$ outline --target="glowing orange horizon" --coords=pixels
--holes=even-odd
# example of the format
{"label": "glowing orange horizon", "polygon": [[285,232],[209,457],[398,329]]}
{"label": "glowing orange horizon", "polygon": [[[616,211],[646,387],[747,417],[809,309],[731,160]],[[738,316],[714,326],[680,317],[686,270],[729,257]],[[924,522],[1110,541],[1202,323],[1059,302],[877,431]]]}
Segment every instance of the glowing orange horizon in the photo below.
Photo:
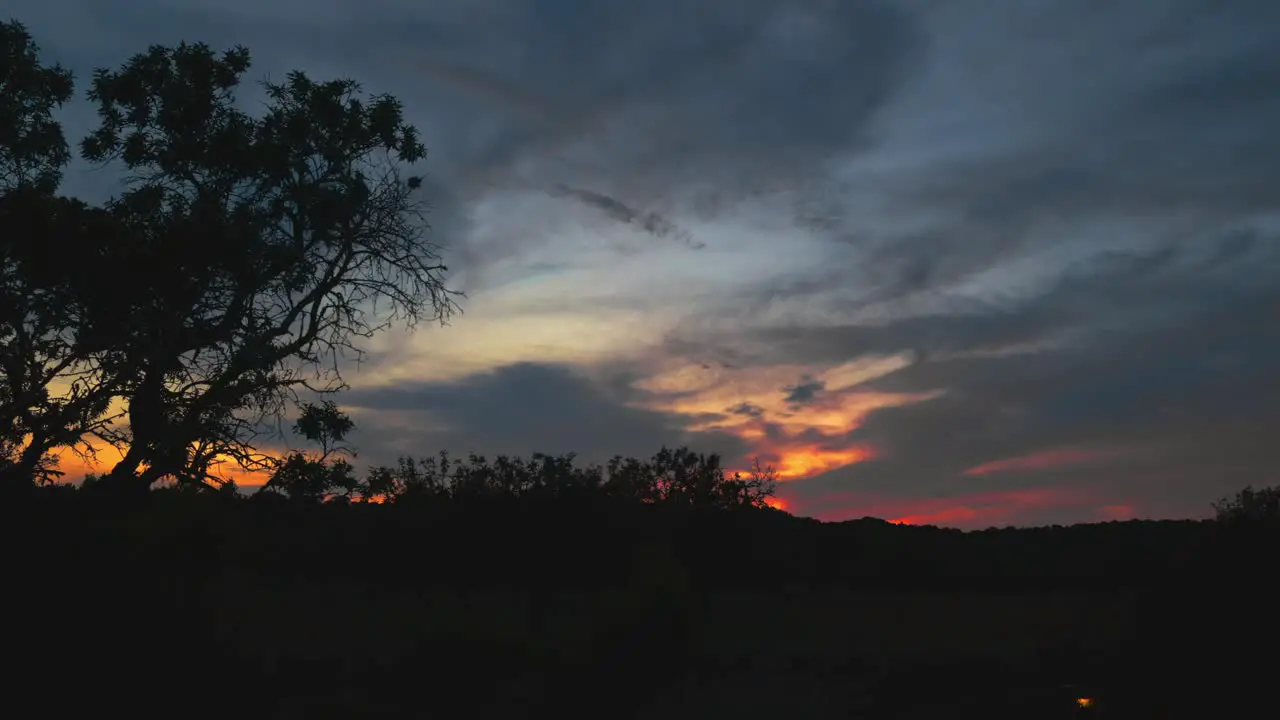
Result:
{"label": "glowing orange horizon", "polygon": [[928,498],[912,499],[860,493],[837,493],[798,502],[799,498],[786,498],[795,508],[796,514],[809,515],[824,521],[839,521],[868,517],[882,518],[891,523],[905,525],[934,525],[974,529],[1013,524],[1046,510],[1059,508],[1079,513],[1093,521],[1122,520],[1132,519],[1137,513],[1133,505],[1106,500],[1080,488],[1044,487],[998,492],[971,493],[945,498]]}
{"label": "glowing orange horizon", "polygon": [[907,525],[936,525],[961,521],[968,521],[978,519],[982,513],[978,510],[970,507],[961,505],[931,513],[910,515],[886,520],[892,524]]}
{"label": "glowing orange horizon", "polygon": [[[63,473],[56,482],[77,484],[90,474],[98,474],[110,471],[111,467],[123,457],[123,453],[116,447],[106,444],[92,443],[93,449],[97,453],[111,457],[110,461],[98,462],[82,457],[68,448],[58,448],[53,453],[56,463],[56,469]],[[224,480],[231,480],[241,487],[259,487],[266,484],[270,477],[270,473],[262,470],[247,471],[239,467],[233,459],[224,455],[217,455],[212,464],[220,470],[217,477]],[[269,451],[263,453],[275,455]]]}
{"label": "glowing orange horizon", "polygon": [[[874,450],[864,447],[825,449],[811,444],[786,447],[784,443],[759,453],[763,464],[774,466],[779,472],[783,496],[766,499],[766,504],[775,509],[828,521],[837,521],[869,516],[883,518],[892,523],[906,525],[935,525],[974,528],[1014,524],[1023,513],[1059,507],[1087,512],[1100,520],[1128,520],[1138,516],[1135,507],[1127,502],[1101,499],[1079,489],[1047,487],[998,492],[969,493],[948,498],[894,498],[861,493],[837,493],[807,500],[790,496],[784,488],[791,482],[876,457]],[[59,454],[59,469],[65,473],[60,482],[78,482],[87,474],[109,470],[112,462],[91,463],[64,449]],[[246,473],[229,460],[222,475],[244,488],[258,488],[266,483],[270,474],[260,471]],[[109,447],[101,449],[105,456],[119,456],[119,451]],[[364,500],[375,503],[385,502],[385,498],[374,497]]]}

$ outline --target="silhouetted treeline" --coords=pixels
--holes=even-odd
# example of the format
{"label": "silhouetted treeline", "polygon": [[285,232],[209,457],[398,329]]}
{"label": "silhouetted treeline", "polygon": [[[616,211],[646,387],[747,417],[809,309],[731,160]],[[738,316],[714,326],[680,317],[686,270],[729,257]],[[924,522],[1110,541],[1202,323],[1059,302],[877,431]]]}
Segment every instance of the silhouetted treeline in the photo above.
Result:
{"label": "silhouetted treeline", "polygon": [[[827,524],[752,505],[713,507],[667,499],[656,502],[581,483],[579,471],[563,464],[573,494],[542,475],[547,485],[524,494],[399,496],[381,502],[317,501],[262,490],[251,495],[159,489],[143,497],[125,497],[68,486],[43,487],[5,501],[13,514],[8,524],[41,526],[45,549],[89,545],[103,551],[114,542],[136,543],[118,554],[171,556],[172,562],[261,567],[282,573],[341,573],[400,583],[438,582],[609,585],[628,573],[637,553],[712,585],[770,587],[789,583],[846,585],[860,589],[949,588],[1148,587],[1206,582],[1262,582],[1268,578],[1250,570],[1259,546],[1278,537],[1272,528],[1210,521],[1131,521],[1060,527],[990,529],[976,532],[894,525],[874,518]],[[430,572],[398,572],[430,547]],[[545,464],[511,462],[510,467],[545,469]]]}
{"label": "silhouetted treeline", "polygon": [[[10,645],[36,664],[80,667],[85,689],[110,681],[97,702],[131,708],[142,702],[125,679],[139,673],[155,688],[143,704],[151,708],[169,693],[201,698],[202,707],[262,717],[296,717],[280,708],[310,703],[307,717],[421,717],[473,712],[498,717],[545,717],[538,708],[587,713],[607,702],[626,718],[700,702],[713,714],[750,695],[764,718],[819,699],[833,718],[863,706],[867,717],[911,717],[910,708],[983,709],[988,716],[1070,717],[1078,711],[1063,683],[1085,684],[1109,706],[1184,718],[1241,706],[1262,685],[1246,685],[1223,697],[1223,689],[1259,671],[1251,651],[1273,640],[1271,564],[1278,534],[1265,523],[1202,521],[1129,522],[973,532],[895,525],[872,519],[827,524],[755,506],[713,508],[607,494],[405,498],[383,503],[328,501],[267,491],[251,495],[160,488],[142,496],[51,485],[4,498],[0,510],[9,594],[21,623],[10,626]],[[706,700],[708,682],[726,688],[729,698]]]}

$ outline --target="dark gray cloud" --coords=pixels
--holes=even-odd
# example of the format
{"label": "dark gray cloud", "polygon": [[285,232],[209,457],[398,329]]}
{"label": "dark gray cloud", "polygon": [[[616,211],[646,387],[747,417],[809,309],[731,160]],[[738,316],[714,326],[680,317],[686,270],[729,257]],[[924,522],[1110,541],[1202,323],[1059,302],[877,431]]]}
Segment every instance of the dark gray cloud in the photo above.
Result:
{"label": "dark gray cloud", "polygon": [[[575,452],[586,462],[602,462],[615,455],[648,457],[663,446],[687,445],[703,452],[718,452],[735,459],[747,451],[738,438],[716,433],[688,433],[686,426],[710,419],[704,416],[679,416],[627,406],[630,398],[616,396],[605,387],[565,367],[524,363],[507,366],[453,383],[402,384],[380,389],[353,390],[343,395],[342,404],[355,409],[360,428],[358,441],[363,448],[392,448],[415,454],[432,454],[442,448],[458,453],[474,450],[488,455],[505,454],[524,456],[537,452],[552,454]],[[391,454],[382,449],[379,461]]]}
{"label": "dark gray cloud", "polygon": [[[485,172],[511,172],[520,161],[536,156],[542,172],[571,172],[568,183],[590,182],[611,195],[625,189],[642,201],[670,194],[672,184],[709,185],[722,192],[755,190],[789,176],[807,173],[830,152],[860,138],[871,115],[891,96],[920,50],[910,14],[887,3],[863,0],[842,3],[751,0],[731,4],[667,0],[645,3],[598,3],[585,0],[545,0],[513,4],[505,25],[410,23],[385,42],[429,67],[428,77],[440,77],[445,68],[454,86],[473,90],[477,97],[511,110],[516,123],[494,129],[497,140],[479,164]],[[500,43],[503,50],[489,55],[474,49]],[[591,157],[574,158],[586,141]],[[563,152],[560,169],[545,162]],[[448,35],[444,46],[430,40]],[[541,121],[529,123],[530,109]]]}
{"label": "dark gray cloud", "polygon": [[755,418],[761,417],[764,412],[759,406],[749,402],[742,402],[728,409],[727,412],[732,414]]}
{"label": "dark gray cloud", "polygon": [[788,404],[798,406],[812,402],[825,388],[825,383],[807,376],[796,384],[782,389],[786,395],[785,400]]}
{"label": "dark gray cloud", "polygon": [[219,46],[242,42],[255,51],[260,70],[277,74],[296,66],[316,73],[354,75],[400,95],[419,114],[437,166],[474,192],[492,183],[509,183],[532,170],[536,186],[563,182],[643,205],[671,194],[673,184],[703,185],[719,194],[750,192],[808,173],[831,152],[861,139],[868,121],[908,73],[922,48],[910,12],[881,0],[825,1],[745,0],[732,4],[675,0],[605,3],[588,0],[517,0],[469,3],[336,2],[321,11],[296,3],[269,3],[269,10],[248,2],[85,2],[49,6],[25,1],[16,6],[53,54],[78,67],[117,63],[147,43],[205,40]]}
{"label": "dark gray cloud", "polygon": [[652,211],[644,212],[631,207],[615,198],[600,193],[556,184],[551,189],[551,195],[558,197],[571,197],[589,206],[597,208],[619,222],[636,226],[659,238],[671,238],[694,249],[703,249],[706,244],[695,240],[688,231],[684,230],[662,215]]}
{"label": "dark gray cloud", "polygon": [[[937,62],[883,118],[884,126],[868,160],[851,162],[845,190],[816,210],[832,238],[855,249],[845,267],[822,276],[824,287],[856,285],[860,303],[883,302],[969,280],[991,268],[1041,255],[1050,263],[1104,249],[1212,243],[1241,219],[1275,215],[1280,137],[1270,130],[1280,121],[1280,50],[1280,4],[1252,2],[1213,7],[1194,1],[1109,4],[1058,2],[1031,4],[995,0],[980,4],[952,3],[928,25]],[[874,197],[861,213],[848,197]],[[780,292],[795,281],[780,279]]]}

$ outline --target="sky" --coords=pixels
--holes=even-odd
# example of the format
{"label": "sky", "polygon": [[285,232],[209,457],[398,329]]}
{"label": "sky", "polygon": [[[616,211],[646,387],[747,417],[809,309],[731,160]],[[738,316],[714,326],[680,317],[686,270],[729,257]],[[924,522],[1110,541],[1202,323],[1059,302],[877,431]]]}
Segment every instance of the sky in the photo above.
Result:
{"label": "sky", "polygon": [[[194,41],[250,47],[255,81],[300,69],[317,79],[347,77],[400,98],[430,149],[423,171],[434,236],[465,299],[451,325],[379,335],[339,401],[358,423],[359,463],[391,463],[399,454],[576,452],[583,461],[650,455],[664,445],[721,453],[734,469],[757,457],[781,471],[780,501],[793,513],[833,521],[866,516],[966,528],[1205,516],[1212,501],[1246,486],[1276,483],[1280,346],[1280,4],[1272,0],[705,0],[9,0],[5,11],[26,24],[46,54],[87,81],[93,67],[118,65],[150,44]],[[63,190],[90,198],[111,192],[109,174],[76,164]],[[73,138],[89,130],[93,111],[82,99],[63,114]]]}

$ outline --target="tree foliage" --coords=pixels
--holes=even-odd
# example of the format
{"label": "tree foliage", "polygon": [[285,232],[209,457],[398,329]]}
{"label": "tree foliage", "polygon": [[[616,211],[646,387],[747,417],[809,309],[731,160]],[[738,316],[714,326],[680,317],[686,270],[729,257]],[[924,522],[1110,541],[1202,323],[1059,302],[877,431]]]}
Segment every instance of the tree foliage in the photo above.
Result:
{"label": "tree foliage", "polygon": [[101,282],[93,278],[93,253],[80,254],[97,243],[109,244],[116,236],[105,214],[77,200],[55,195],[69,152],[61,127],[52,114],[72,97],[72,74],[58,66],[44,66],[39,59],[39,49],[23,26],[12,22],[0,24],[0,476],[12,481],[47,480],[59,474],[49,453],[60,446],[88,450],[84,440],[103,430],[113,419],[107,414],[115,384],[99,370],[94,355],[80,342],[79,331],[96,301]]}
{"label": "tree foliage", "polygon": [[338,497],[346,499],[368,497],[369,493],[356,477],[354,467],[344,458],[355,453],[341,444],[354,425],[349,416],[341,412],[333,402],[327,400],[320,403],[305,403],[293,428],[295,433],[320,446],[320,453],[292,452],[280,463],[263,489],[266,493],[280,492],[294,499],[320,500]]}
{"label": "tree foliage", "polygon": [[73,87],[71,72],[57,65],[45,66],[39,60],[39,48],[23,25],[15,21],[0,24],[0,192],[8,193],[17,188],[30,188],[41,194],[52,194],[60,182],[62,169],[71,156],[61,127],[52,114],[72,97]]}
{"label": "tree foliage", "polygon": [[1223,498],[1212,504],[1216,519],[1221,522],[1280,523],[1280,486],[1257,489],[1247,486],[1231,498]]}
{"label": "tree foliage", "polygon": [[[429,240],[416,178],[403,178],[401,167],[421,160],[426,152],[395,97],[365,96],[353,80],[317,82],[296,71],[280,83],[265,83],[266,109],[256,116],[239,108],[236,92],[251,64],[248,51],[238,46],[219,54],[203,43],[152,47],[115,69],[97,69],[88,90],[100,122],[79,145],[84,160],[123,170],[120,194],[98,207],[55,196],[58,176],[71,155],[51,111],[72,95],[69,72],[39,65],[38,50],[20,24],[3,26],[0,116],[0,227],[4,228],[0,331],[7,341],[0,386],[0,421],[8,467],[33,478],[54,448],[97,438],[125,449],[109,478],[148,486],[163,478],[204,484],[221,458],[230,458],[246,469],[270,469],[276,462],[257,447],[268,423],[299,403],[299,390],[326,394],[342,389],[341,361],[360,357],[360,343],[393,323],[444,322],[457,308],[437,246]],[[114,423],[112,407],[128,420]]]}

